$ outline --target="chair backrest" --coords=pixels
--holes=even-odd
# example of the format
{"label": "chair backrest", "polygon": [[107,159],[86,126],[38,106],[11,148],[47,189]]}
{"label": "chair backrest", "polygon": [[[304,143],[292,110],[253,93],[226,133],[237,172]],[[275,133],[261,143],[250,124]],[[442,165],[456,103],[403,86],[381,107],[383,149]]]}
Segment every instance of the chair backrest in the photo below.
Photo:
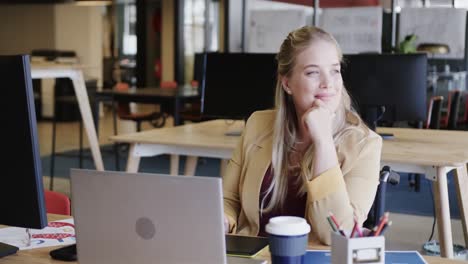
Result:
{"label": "chair backrest", "polygon": [[433,129],[440,129],[441,116],[443,100],[443,96],[432,96],[430,100],[428,108],[426,124],[425,123],[425,128],[428,129],[428,128]]}
{"label": "chair backrest", "polygon": [[380,219],[383,215],[385,211],[385,200],[387,184],[388,182],[392,185],[396,185],[399,183],[400,175],[392,170],[388,166],[384,166],[380,172],[379,179],[379,184],[373,204],[371,210],[369,211],[367,220],[364,222],[363,226],[367,228],[371,229],[378,223]]}
{"label": "chair backrest", "polygon": [[461,91],[459,90],[454,90],[449,92],[448,107],[448,119],[447,128],[450,129],[455,129],[457,128],[457,124],[459,111],[460,101]]}
{"label": "chair backrest", "polygon": [[173,89],[177,88],[178,84],[176,81],[161,81],[160,84],[160,88],[165,89]]}
{"label": "chair backrest", "polygon": [[71,203],[69,197],[61,193],[56,192],[47,190],[45,190],[45,197],[46,207],[47,213],[56,214],[67,215],[71,215]]}
{"label": "chair backrest", "polygon": [[[120,118],[121,117],[127,116],[131,114],[131,110],[130,105],[129,103],[124,103],[118,102],[117,105],[117,114]],[[119,82],[115,85],[115,89],[118,91],[124,91],[129,90],[130,87],[128,83],[123,82]]]}
{"label": "chair backrest", "polygon": [[465,94],[464,97],[465,97],[464,100],[464,112],[463,119],[460,121],[464,124],[468,124],[468,94]]}

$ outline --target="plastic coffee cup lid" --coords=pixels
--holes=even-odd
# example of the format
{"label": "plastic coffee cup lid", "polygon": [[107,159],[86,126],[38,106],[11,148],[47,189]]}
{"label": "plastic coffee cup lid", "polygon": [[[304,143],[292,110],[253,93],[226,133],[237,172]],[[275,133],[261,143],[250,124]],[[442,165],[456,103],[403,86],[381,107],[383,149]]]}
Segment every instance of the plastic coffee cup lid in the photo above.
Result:
{"label": "plastic coffee cup lid", "polygon": [[291,216],[280,216],[271,218],[265,228],[266,232],[270,234],[276,235],[287,236],[295,236],[307,234],[310,232],[310,226],[304,218]]}

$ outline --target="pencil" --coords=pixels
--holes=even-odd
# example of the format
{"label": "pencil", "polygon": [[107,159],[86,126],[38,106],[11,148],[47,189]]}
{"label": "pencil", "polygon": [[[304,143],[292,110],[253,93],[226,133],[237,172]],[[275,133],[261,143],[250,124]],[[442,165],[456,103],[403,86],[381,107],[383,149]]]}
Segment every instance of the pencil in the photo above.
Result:
{"label": "pencil", "polygon": [[370,234],[369,232],[368,237],[375,236],[375,234],[377,230],[378,226],[375,226],[375,227],[371,229]]}
{"label": "pencil", "polygon": [[357,223],[355,219],[354,221],[354,225],[352,231],[350,235],[350,238],[353,238],[356,232],[357,227]]}
{"label": "pencil", "polygon": [[358,237],[363,237],[363,234],[359,226],[359,224],[356,228],[357,233]]}
{"label": "pencil", "polygon": [[339,225],[337,220],[334,215],[330,212],[329,211],[329,215],[332,221],[333,221],[339,231],[340,228],[340,225]]}

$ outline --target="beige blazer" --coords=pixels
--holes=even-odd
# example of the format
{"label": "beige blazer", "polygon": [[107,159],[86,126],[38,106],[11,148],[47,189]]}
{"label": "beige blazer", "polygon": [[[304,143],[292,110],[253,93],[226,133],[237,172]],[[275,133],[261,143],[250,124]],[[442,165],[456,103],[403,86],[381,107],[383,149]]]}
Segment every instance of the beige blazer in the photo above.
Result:
{"label": "beige blazer", "polygon": [[[325,244],[330,244],[330,227],[326,219],[329,212],[333,212],[341,226],[345,229],[352,229],[354,215],[362,225],[372,205],[379,182],[380,161],[382,142],[381,137],[372,131],[366,134],[357,129],[347,132],[337,150],[339,165],[326,171],[308,182],[308,190],[305,217],[311,226],[311,237],[315,237]],[[245,235],[257,235],[259,231],[259,194],[264,175],[271,162],[272,152],[272,141],[275,110],[255,112],[248,120],[238,145],[233,154],[232,158],[229,162],[223,180],[224,204],[224,211],[229,223],[229,232]],[[348,116],[348,122],[356,122],[352,118]]]}

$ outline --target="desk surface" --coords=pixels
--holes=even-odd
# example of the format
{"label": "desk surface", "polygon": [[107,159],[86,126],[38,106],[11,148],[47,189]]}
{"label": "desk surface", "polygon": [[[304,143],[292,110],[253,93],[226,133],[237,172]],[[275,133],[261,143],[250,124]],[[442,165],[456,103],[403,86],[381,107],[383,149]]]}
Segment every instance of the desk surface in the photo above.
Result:
{"label": "desk surface", "polygon": [[[382,160],[389,162],[405,162],[427,166],[461,166],[468,162],[468,133],[463,131],[428,130],[404,128],[378,128],[378,132],[385,133],[394,133],[395,139],[384,140],[382,152]],[[187,147],[205,147],[223,149],[234,149],[239,139],[239,136],[226,136],[225,133],[234,130],[240,130],[244,127],[242,121],[213,120],[194,124],[190,124],[182,126],[159,129],[149,130],[137,133],[121,135],[111,137],[112,141],[131,143],[163,144]]]}
{"label": "desk surface", "polygon": [[[49,252],[56,247],[45,247],[47,248],[42,248],[30,250],[20,251],[15,255],[0,258],[0,264],[22,264],[26,263],[31,264],[41,264],[62,263],[66,263],[61,261],[57,261],[50,258]],[[431,264],[449,264],[466,263],[463,262],[435,257],[423,256],[426,261]],[[49,221],[54,221],[69,218],[69,216],[65,216],[49,214],[48,217]],[[270,259],[269,250],[264,250],[256,257],[263,259]],[[326,245],[325,247],[314,242],[310,242],[309,248],[314,249],[327,249]],[[66,262],[69,263],[78,263],[76,262]]]}
{"label": "desk surface", "polygon": [[406,160],[410,160],[415,164],[431,166],[462,166],[468,162],[468,133],[464,131],[435,130],[427,129],[395,128],[377,128],[378,133],[392,133],[395,137],[394,139],[384,140],[382,152],[382,160],[389,162],[398,162]]}
{"label": "desk surface", "polygon": [[243,128],[243,122],[239,121],[217,120],[166,128],[149,130],[137,133],[119,135],[111,137],[111,140],[119,142],[134,143],[164,144],[168,144],[187,147],[205,147],[231,150],[235,148],[239,140],[239,136],[226,136],[225,133],[236,130],[240,132]]}

